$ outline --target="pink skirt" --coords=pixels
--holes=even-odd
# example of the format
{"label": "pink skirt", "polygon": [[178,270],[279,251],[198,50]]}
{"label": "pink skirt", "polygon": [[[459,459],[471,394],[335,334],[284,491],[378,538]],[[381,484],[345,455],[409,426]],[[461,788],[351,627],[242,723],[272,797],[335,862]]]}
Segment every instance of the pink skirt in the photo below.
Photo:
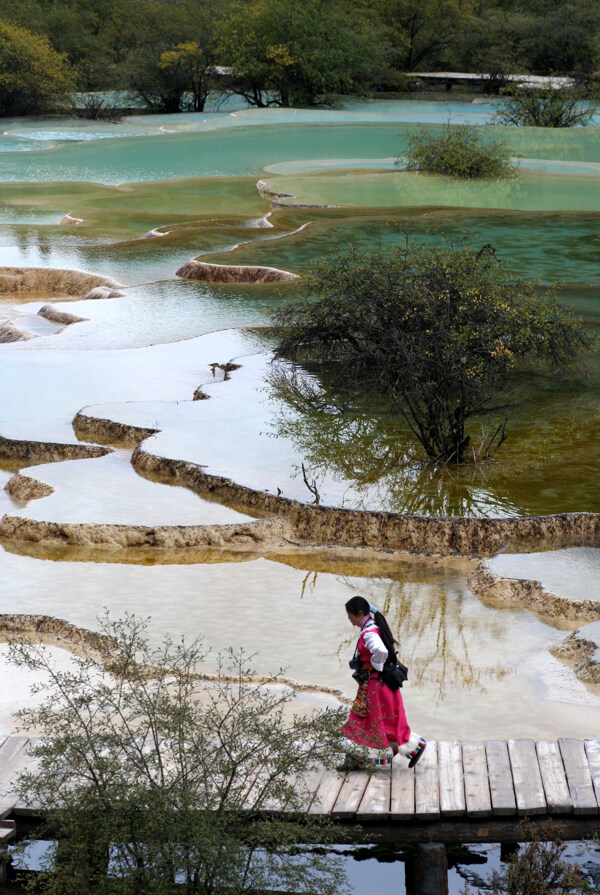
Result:
{"label": "pink skirt", "polygon": [[348,720],[341,730],[343,736],[362,746],[378,749],[386,748],[392,743],[402,745],[410,739],[411,731],[408,725],[400,691],[393,691],[378,679],[369,679],[366,702],[366,714],[362,717],[351,710]]}

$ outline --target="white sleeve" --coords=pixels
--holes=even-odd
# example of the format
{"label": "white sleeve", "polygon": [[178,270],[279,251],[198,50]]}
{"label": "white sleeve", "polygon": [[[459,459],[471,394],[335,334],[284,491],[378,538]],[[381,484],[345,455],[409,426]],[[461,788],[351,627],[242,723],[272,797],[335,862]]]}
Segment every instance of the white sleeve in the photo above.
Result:
{"label": "white sleeve", "polygon": [[376,671],[381,671],[388,656],[388,651],[384,645],[378,633],[374,631],[366,630],[364,637],[364,641],[365,645],[371,654],[371,663]]}

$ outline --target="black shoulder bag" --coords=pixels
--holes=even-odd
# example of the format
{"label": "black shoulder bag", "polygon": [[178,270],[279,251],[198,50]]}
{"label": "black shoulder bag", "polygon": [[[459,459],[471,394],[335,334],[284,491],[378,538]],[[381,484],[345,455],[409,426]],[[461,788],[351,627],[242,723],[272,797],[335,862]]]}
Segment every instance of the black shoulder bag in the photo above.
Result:
{"label": "black shoulder bag", "polygon": [[402,687],[404,682],[408,679],[408,668],[398,660],[395,651],[386,661],[380,674],[380,678],[385,685],[394,692]]}

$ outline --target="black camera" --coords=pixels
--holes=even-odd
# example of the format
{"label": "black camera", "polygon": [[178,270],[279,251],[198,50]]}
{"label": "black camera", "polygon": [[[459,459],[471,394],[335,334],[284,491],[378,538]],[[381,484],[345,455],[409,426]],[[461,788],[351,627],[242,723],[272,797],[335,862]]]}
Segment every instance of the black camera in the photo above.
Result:
{"label": "black camera", "polygon": [[353,671],[352,676],[360,685],[369,679],[370,673],[368,669],[363,669],[361,659],[357,656],[348,662],[350,667]]}

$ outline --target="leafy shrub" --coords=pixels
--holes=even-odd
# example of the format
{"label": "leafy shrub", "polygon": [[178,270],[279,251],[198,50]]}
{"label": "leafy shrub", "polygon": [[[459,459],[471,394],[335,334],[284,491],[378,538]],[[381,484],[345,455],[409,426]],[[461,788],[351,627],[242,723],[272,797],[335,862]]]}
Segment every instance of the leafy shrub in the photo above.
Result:
{"label": "leafy shrub", "polygon": [[442,128],[441,132],[434,132],[426,127],[409,135],[408,150],[404,158],[398,157],[395,164],[400,165],[405,162],[404,167],[409,170],[417,170],[465,178],[504,178],[513,176],[515,169],[511,164],[508,147],[501,141],[487,138],[482,140],[480,129],[473,126],[452,124],[448,122]]}
{"label": "leafy shrub", "polygon": [[[104,617],[99,634],[89,634],[68,670],[59,670],[44,645],[14,642],[10,648],[13,663],[43,673],[46,682],[33,688],[40,695],[38,707],[19,713],[26,728],[37,727],[42,738],[32,752],[39,764],[21,775],[19,789],[28,804],[34,804],[55,837],[27,889],[46,895],[230,895],[269,890],[308,891],[317,895],[332,895],[345,889],[336,859],[313,850],[295,859],[296,842],[321,843],[327,834],[321,825],[278,815],[260,817],[278,804],[298,813],[308,791],[297,782],[307,771],[334,764],[330,741],[338,733],[343,713],[326,711],[300,717],[290,710],[291,691],[255,685],[244,653],[230,653],[219,663],[216,681],[201,688],[205,652],[200,642],[172,642],[167,636],[158,648],[151,645],[146,634],[147,622],[132,616],[114,622]],[[43,826],[36,835],[45,838]]]}
{"label": "leafy shrub", "polygon": [[522,85],[513,85],[500,91],[507,96],[496,112],[494,120],[497,124],[508,125],[561,128],[588,125],[596,110],[596,106],[590,102],[582,106],[584,96],[581,90],[567,86],[545,87]]}

